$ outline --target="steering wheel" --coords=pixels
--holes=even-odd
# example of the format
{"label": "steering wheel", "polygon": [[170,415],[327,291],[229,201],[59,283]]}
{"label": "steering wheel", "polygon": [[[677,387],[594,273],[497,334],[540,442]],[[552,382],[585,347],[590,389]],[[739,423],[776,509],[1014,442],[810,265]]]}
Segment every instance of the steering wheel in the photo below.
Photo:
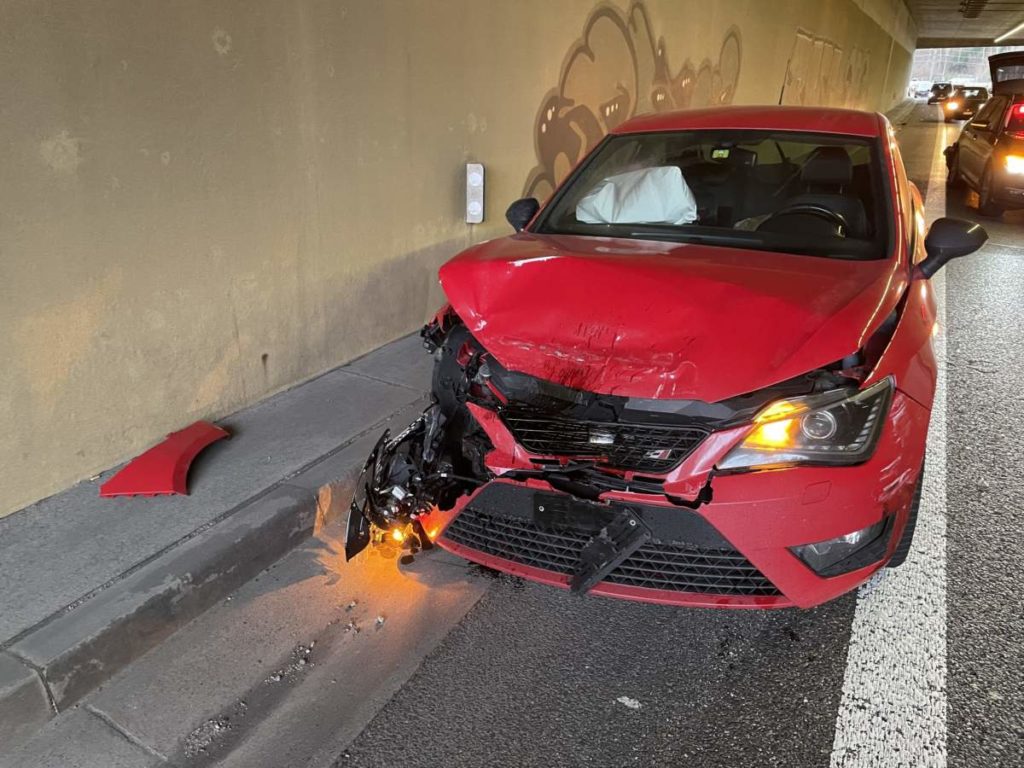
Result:
{"label": "steering wheel", "polygon": [[769,223],[778,218],[791,215],[808,215],[825,221],[838,227],[838,235],[845,237],[849,229],[848,222],[842,214],[822,205],[811,203],[799,203],[781,209],[771,214],[758,225],[757,231],[764,230]]}

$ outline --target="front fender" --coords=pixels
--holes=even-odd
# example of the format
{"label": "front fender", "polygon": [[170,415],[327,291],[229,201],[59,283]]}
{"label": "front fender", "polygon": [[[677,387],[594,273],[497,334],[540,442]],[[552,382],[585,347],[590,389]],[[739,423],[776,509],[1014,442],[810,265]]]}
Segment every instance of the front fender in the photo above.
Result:
{"label": "front fender", "polygon": [[929,410],[933,404],[937,375],[937,366],[932,339],[936,329],[937,314],[934,294],[930,281],[924,278],[916,278],[911,283],[897,327],[864,386],[869,385],[889,375],[895,376],[897,388]]}

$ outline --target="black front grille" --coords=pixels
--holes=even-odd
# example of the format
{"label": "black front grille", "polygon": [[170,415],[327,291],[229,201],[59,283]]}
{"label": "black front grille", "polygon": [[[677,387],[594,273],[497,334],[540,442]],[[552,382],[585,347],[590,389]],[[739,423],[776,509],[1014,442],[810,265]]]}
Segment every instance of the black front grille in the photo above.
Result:
{"label": "black front grille", "polygon": [[651,425],[639,423],[615,423],[574,420],[561,417],[519,413],[508,409],[501,416],[517,442],[530,452],[543,455],[588,458],[617,468],[645,472],[663,472],[672,469],[694,450],[709,433],[705,428],[696,426],[666,425]]}
{"label": "black front grille", "polygon": [[[652,540],[641,547],[606,578],[608,583],[682,592],[737,596],[778,596],[780,592],[762,573],[741,554],[729,548],[704,548],[685,543]],[[522,564],[567,575],[574,571],[581,551],[593,535],[577,529],[542,527],[528,518],[491,515],[469,506],[460,513],[445,531],[444,537],[456,544]]]}

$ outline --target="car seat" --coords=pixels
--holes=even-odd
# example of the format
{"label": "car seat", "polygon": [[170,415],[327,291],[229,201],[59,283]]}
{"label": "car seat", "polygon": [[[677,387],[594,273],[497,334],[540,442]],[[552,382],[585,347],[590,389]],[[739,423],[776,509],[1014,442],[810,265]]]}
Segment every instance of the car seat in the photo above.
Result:
{"label": "car seat", "polygon": [[852,192],[853,180],[853,164],[846,150],[838,146],[821,146],[812,151],[801,171],[800,181],[805,191],[787,199],[779,210],[798,205],[808,204],[820,206],[839,214],[846,221],[846,236],[861,239],[868,238],[868,221],[863,202]]}

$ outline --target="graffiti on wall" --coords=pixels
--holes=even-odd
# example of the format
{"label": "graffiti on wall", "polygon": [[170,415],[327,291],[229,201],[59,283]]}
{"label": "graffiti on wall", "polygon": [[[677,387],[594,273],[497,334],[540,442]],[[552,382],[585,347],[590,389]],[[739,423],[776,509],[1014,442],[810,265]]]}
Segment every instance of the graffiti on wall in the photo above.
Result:
{"label": "graffiti on wall", "polygon": [[543,99],[536,120],[534,135],[537,164],[528,176],[523,194],[544,200],[564,176],[606,133],[637,113],[732,103],[741,67],[741,39],[735,26],[727,32],[719,48],[716,61],[706,58],[697,66],[689,58],[677,69],[671,68],[664,37],[656,39],[645,6],[637,0],[626,13],[613,6],[600,5],[587,17],[581,37],[570,47],[557,84]]}
{"label": "graffiti on wall", "polygon": [[830,40],[815,35],[804,29],[797,29],[781,93],[780,103],[788,105],[830,105],[852,107],[861,107],[868,103],[870,63],[870,51],[855,47],[844,55],[843,49]]}

